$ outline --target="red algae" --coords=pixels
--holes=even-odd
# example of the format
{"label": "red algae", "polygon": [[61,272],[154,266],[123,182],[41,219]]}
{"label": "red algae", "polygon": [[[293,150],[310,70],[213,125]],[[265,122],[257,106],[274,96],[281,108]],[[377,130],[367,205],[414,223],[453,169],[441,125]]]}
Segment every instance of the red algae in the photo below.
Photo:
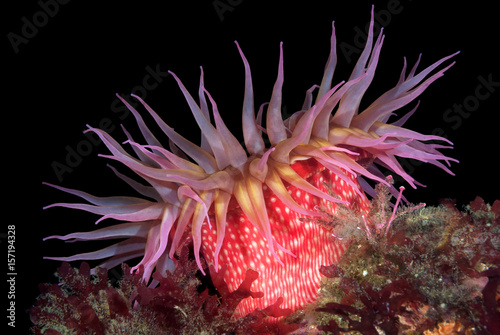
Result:
{"label": "red algae", "polygon": [[179,263],[174,272],[165,277],[155,273],[154,278],[159,284],[155,287],[148,287],[142,280],[142,268],[136,273],[132,273],[127,265],[123,265],[124,276],[117,288],[108,283],[107,271],[98,267],[95,275],[90,275],[90,269],[87,263],[82,263],[79,270],[74,269],[67,263],[63,263],[56,272],[61,284],[40,284],[41,294],[30,311],[34,334],[115,334],[119,333],[132,334],[285,334],[299,328],[298,324],[268,323],[269,317],[279,317],[289,314],[289,310],[280,308],[282,299],[262,310],[256,310],[241,318],[235,319],[233,315],[238,304],[247,297],[260,298],[263,293],[250,291],[252,284],[258,277],[258,272],[249,269],[243,282],[235,291],[230,291],[220,275],[211,279],[220,283],[217,293],[209,293],[209,289],[196,278],[198,270],[196,262],[189,258],[189,249],[185,247],[179,257]]}

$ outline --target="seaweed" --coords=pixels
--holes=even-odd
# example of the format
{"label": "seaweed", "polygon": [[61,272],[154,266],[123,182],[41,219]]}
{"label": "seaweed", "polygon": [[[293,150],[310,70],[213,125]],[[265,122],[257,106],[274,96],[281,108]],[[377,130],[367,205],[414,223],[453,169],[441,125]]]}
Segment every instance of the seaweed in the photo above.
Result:
{"label": "seaweed", "polygon": [[235,291],[230,292],[221,275],[214,274],[212,281],[218,282],[221,288],[214,294],[196,278],[198,270],[196,263],[189,256],[189,251],[186,246],[180,254],[179,264],[172,273],[162,276],[156,272],[153,277],[157,285],[149,285],[142,281],[142,267],[133,274],[127,264],[122,265],[124,275],[118,287],[114,287],[108,282],[107,271],[97,267],[93,276],[87,263],[82,263],[79,270],[74,269],[68,263],[64,263],[57,269],[60,284],[40,284],[41,293],[30,312],[34,334],[76,334],[97,335],[125,333],[130,334],[283,334],[297,329],[299,325],[274,322],[269,318],[279,318],[290,313],[289,310],[279,308],[282,299],[262,310],[257,310],[239,319],[232,317],[236,307],[244,298],[259,298],[263,294],[259,292],[253,292],[249,289],[258,276],[257,272],[249,269],[243,282]]}
{"label": "seaweed", "polygon": [[[425,329],[430,320],[423,318],[417,319],[418,312],[424,305],[426,299],[405,280],[401,279],[391,282],[378,291],[373,285],[367,284],[362,285],[346,276],[343,270],[334,265],[327,267],[322,267],[321,273],[329,278],[339,278],[345,296],[340,303],[329,302],[323,307],[317,308],[316,311],[341,317],[340,320],[331,319],[327,325],[320,325],[318,329],[336,334],[343,332],[357,331],[367,335],[378,335],[382,330],[386,335],[399,334],[401,328],[409,328],[411,322],[412,327],[418,324],[417,329]],[[355,302],[359,302],[356,307]]]}

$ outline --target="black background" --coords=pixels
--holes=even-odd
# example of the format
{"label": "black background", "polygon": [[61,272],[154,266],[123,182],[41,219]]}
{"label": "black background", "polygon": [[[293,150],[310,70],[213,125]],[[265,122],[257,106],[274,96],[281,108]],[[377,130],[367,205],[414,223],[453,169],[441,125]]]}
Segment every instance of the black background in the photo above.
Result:
{"label": "black background", "polygon": [[[17,279],[16,284],[17,330],[24,334],[29,324],[25,311],[37,297],[37,283],[54,281],[53,273],[58,266],[57,262],[41,260],[43,255],[68,255],[80,251],[96,249],[102,245],[65,245],[56,241],[41,242],[44,236],[94,229],[95,215],[60,208],[42,211],[41,207],[57,201],[72,201],[73,197],[41,185],[45,181],[103,196],[124,194],[128,191],[106,166],[107,161],[96,154],[108,152],[103,145],[93,147],[72,170],[58,179],[52,167],[53,162],[65,163],[68,146],[74,149],[87,138],[82,134],[86,124],[98,127],[102,119],[109,119],[114,129],[112,133],[119,141],[126,139],[118,125],[123,124],[140,141],[140,136],[131,115],[125,117],[111,108],[116,93],[126,95],[144,80],[148,67],[174,71],[196,97],[199,79],[199,66],[203,66],[206,86],[214,98],[227,125],[239,136],[244,82],[244,69],[234,42],[238,40],[252,68],[256,107],[268,100],[276,77],[280,42],[284,42],[285,85],[283,103],[288,114],[301,108],[305,91],[314,84],[319,84],[328,54],[332,19],[336,22],[337,41],[355,46],[356,28],[364,31],[370,17],[371,3],[381,16],[392,1],[314,1],[302,2],[222,1],[176,1],[166,4],[150,1],[107,1],[105,3],[73,1],[59,5],[57,12],[39,27],[37,33],[15,51],[8,38],[9,33],[22,35],[23,17],[30,21],[43,9],[37,1],[22,1],[4,11],[4,36],[5,72],[3,125],[4,177],[7,192],[3,210],[5,224],[16,224]],[[466,6],[453,1],[416,1],[400,0],[397,14],[383,17],[386,37],[375,79],[363,103],[364,107],[398,82],[404,55],[412,66],[420,52],[424,54],[419,70],[458,50],[457,64],[422,94],[420,108],[407,124],[408,128],[427,134],[440,127],[455,144],[455,149],[445,152],[461,161],[453,166],[454,178],[433,166],[419,166],[410,174],[428,187],[413,190],[407,185],[405,194],[410,201],[437,204],[440,198],[456,198],[459,207],[479,196],[491,203],[498,198],[498,122],[500,87],[474,109],[467,118],[455,114],[453,123],[442,119],[448,109],[474,96],[479,76],[500,82],[498,28],[493,2],[477,1]],[[154,89],[147,92],[146,101],[178,132],[197,142],[199,135],[193,118],[172,76],[168,76]],[[340,50],[334,82],[347,79],[356,61],[348,62]],[[227,4],[232,10],[216,9],[213,4]],[[2,252],[6,252],[5,228],[2,232]],[[102,222],[101,226],[112,224],[110,220]]]}

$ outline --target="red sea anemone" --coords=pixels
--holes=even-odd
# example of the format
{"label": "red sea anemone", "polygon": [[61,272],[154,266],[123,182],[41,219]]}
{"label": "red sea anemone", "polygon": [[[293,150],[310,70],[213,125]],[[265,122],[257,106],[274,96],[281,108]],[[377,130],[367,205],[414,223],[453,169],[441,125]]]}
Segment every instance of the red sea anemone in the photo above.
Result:
{"label": "red sea anemone", "polygon": [[[451,142],[441,137],[421,134],[401,127],[419,105],[393,123],[386,123],[394,112],[413,101],[454,63],[437,70],[439,66],[456,54],[443,58],[417,74],[419,59],[408,74],[406,60],[396,86],[382,95],[364,110],[359,111],[360,101],[373,79],[384,39],[382,32],[374,41],[373,9],[366,45],[349,79],[331,86],[337,60],[335,32],[332,32],[330,53],[321,83],[307,91],[303,107],[286,120],[282,120],[283,48],[280,44],[278,74],[269,103],[261,105],[255,114],[251,70],[240,46],[236,44],[244,64],[245,78],[242,118],[244,147],[233,135],[222,120],[214,100],[205,87],[202,70],[197,102],[175,74],[171,73],[177,82],[201,131],[202,138],[199,146],[184,138],[165,123],[155,111],[140,98],[135,96],[170,140],[168,149],[161,144],[146,125],[140,113],[125,100],[119,97],[135,117],[146,144],[140,144],[124,129],[127,139],[122,145],[104,131],[89,126],[87,131],[96,132],[112,154],[101,156],[122,163],[136,173],[146,184],[138,182],[113,169],[117,176],[144,197],[97,197],[84,192],[52,185],[56,188],[84,199],[87,203],[57,203],[46,207],[68,207],[102,215],[98,222],[109,218],[125,222],[94,231],[47,237],[67,241],[86,241],[112,239],[124,239],[102,250],[66,257],[46,257],[55,260],[65,261],[107,259],[100,266],[109,268],[138,257],[143,258],[132,270],[144,268],[143,280],[149,281],[154,270],[165,276],[176,266],[178,252],[183,245],[192,245],[198,267],[205,275],[204,259],[212,272],[225,269],[223,276],[230,290],[234,290],[242,283],[247,269],[255,270],[260,274],[251,290],[264,293],[262,298],[247,298],[238,306],[237,314],[241,316],[257,308],[264,308],[283,298],[282,308],[296,310],[315,299],[321,278],[320,266],[336,263],[343,252],[348,239],[340,240],[314,221],[299,219],[325,216],[318,206],[334,215],[339,201],[359,212],[368,212],[369,202],[365,194],[371,195],[373,181],[385,183],[383,174],[379,167],[399,175],[415,188],[418,183],[398,164],[397,157],[410,158],[433,164],[452,174],[448,168],[450,161],[457,161],[440,153],[438,149],[450,148]],[[128,146],[134,154],[129,153],[123,146]],[[449,143],[440,146],[436,141]]]}

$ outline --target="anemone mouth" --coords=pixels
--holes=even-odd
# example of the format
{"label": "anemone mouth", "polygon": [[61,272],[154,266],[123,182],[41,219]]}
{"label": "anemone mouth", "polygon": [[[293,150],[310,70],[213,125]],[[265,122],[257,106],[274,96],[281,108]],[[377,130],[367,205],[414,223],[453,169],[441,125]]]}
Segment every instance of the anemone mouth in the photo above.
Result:
{"label": "anemone mouth", "polygon": [[[264,187],[271,189],[281,201],[300,213],[313,216],[319,214],[300,206],[289,197],[285,183],[331,202],[340,202],[336,198],[314,187],[289,166],[296,162],[312,159],[353,186],[358,195],[373,194],[373,189],[365,179],[386,184],[384,175],[378,166],[399,175],[415,188],[418,183],[399,164],[397,157],[412,158],[435,165],[451,174],[449,164],[455,161],[439,152],[447,146],[425,143],[431,141],[450,141],[437,136],[423,135],[402,127],[406,120],[415,112],[416,108],[392,124],[386,124],[393,112],[412,102],[433,82],[443,75],[454,63],[432,72],[457,53],[439,60],[417,74],[417,66],[421,57],[407,75],[405,59],[402,73],[395,87],[382,95],[363,111],[359,111],[360,101],[373,80],[384,38],[382,31],[375,41],[373,34],[374,14],[373,9],[366,45],[349,79],[332,87],[333,74],[337,63],[335,32],[333,24],[330,53],[321,83],[308,89],[303,108],[284,121],[281,114],[282,88],[284,80],[283,57],[283,45],[280,46],[277,78],[268,104],[263,104],[255,114],[251,70],[240,46],[236,44],[244,65],[245,83],[242,112],[244,147],[231,133],[221,118],[215,101],[205,87],[202,68],[197,102],[174,73],[170,72],[177,83],[201,131],[201,145],[194,144],[168,126],[154,110],[138,96],[133,96],[154,119],[157,124],[170,140],[169,150],[163,147],[145,123],[140,113],[124,99],[118,96],[134,116],[146,144],[137,143],[126,130],[127,141],[121,144],[104,131],[89,126],[88,131],[96,132],[111,153],[102,157],[119,162],[137,174],[146,184],[139,183],[113,169],[117,176],[147,199],[131,197],[96,197],[80,191],[49,185],[86,200],[88,204],[57,203],[47,207],[68,207],[88,211],[102,216],[98,221],[109,218],[126,222],[92,232],[46,237],[66,240],[79,241],[106,238],[128,238],[104,250],[67,257],[48,257],[59,260],[96,259],[111,258],[103,263],[104,268],[133,258],[142,253],[143,258],[134,269],[144,265],[144,279],[148,281],[154,268],[163,273],[170,267],[174,255],[186,234],[191,235],[197,263],[203,273],[200,255],[202,225],[205,221],[217,228],[216,264],[225,235],[227,211],[237,204],[259,232],[278,262],[277,251],[291,253],[276,242],[270,229],[263,192]],[[266,105],[266,129],[261,126]],[[361,186],[351,180],[350,175],[356,176]],[[270,148],[265,146],[265,136],[269,140]],[[213,222],[209,218],[213,212]]]}

